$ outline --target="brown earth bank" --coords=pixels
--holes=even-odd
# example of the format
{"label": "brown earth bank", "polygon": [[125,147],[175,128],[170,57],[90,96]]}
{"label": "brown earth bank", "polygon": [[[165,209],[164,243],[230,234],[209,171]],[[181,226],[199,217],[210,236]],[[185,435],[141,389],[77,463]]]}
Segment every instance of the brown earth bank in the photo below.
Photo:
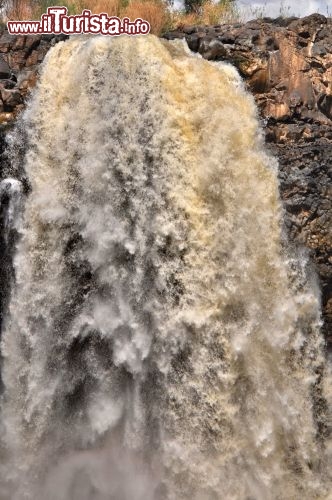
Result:
{"label": "brown earth bank", "polygon": [[[285,209],[285,222],[292,242],[308,249],[319,275],[322,291],[324,330],[328,344],[332,346],[332,122],[332,21],[317,13],[304,18],[258,19],[242,24],[207,26],[186,26],[163,35],[167,39],[185,39],[190,49],[208,60],[228,61],[236,66],[256,100],[264,129],[268,147],[279,160],[280,189]],[[38,69],[48,50],[65,36],[39,35],[16,36],[4,31],[0,37],[0,107],[1,147],[3,151],[5,135],[24,106],[26,99],[38,76]],[[8,172],[8,160],[2,154],[2,176]]]}

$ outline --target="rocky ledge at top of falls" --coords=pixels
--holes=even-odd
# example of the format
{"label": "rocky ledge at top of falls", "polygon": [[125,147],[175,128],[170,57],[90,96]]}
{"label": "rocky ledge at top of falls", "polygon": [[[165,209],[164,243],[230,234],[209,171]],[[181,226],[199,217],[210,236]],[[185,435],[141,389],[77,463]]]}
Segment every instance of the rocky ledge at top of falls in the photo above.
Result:
{"label": "rocky ledge at top of falls", "polygon": [[[279,158],[279,173],[281,194],[286,212],[286,221],[291,240],[309,249],[321,280],[323,300],[324,328],[328,342],[332,345],[332,143],[332,22],[318,13],[304,18],[257,19],[243,24],[208,26],[186,26],[163,35],[168,40],[184,38],[191,50],[210,60],[228,61],[236,66],[254,95],[259,109],[268,147]],[[3,136],[19,111],[23,109],[26,97],[36,81],[39,66],[50,47],[66,37],[62,36],[39,35],[15,36],[5,31],[0,38],[0,120]],[[4,157],[2,172],[6,170]]]}

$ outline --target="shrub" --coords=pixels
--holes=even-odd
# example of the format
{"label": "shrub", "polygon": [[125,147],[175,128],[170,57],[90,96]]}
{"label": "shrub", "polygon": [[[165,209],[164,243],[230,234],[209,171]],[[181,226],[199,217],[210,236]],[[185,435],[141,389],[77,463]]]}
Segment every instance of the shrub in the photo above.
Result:
{"label": "shrub", "polygon": [[173,22],[176,27],[179,27],[187,25],[195,25],[199,24],[210,25],[223,24],[235,22],[239,21],[239,13],[233,1],[231,0],[226,0],[216,3],[211,0],[205,0],[197,11],[186,12],[182,13],[180,12],[176,14]]}
{"label": "shrub", "polygon": [[127,17],[132,20],[139,18],[143,19],[149,22],[151,27],[151,33],[159,35],[172,27],[171,16],[167,5],[163,1],[143,0],[132,0],[125,9],[121,11],[121,17]]}

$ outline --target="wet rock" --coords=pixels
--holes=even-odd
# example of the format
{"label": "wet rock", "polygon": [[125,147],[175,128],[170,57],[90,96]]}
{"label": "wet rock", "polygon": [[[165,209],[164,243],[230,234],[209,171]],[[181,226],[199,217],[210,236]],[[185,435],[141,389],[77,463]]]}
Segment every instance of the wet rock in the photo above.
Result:
{"label": "wet rock", "polygon": [[8,64],[3,58],[4,57],[0,57],[0,79],[9,79],[11,75],[11,70]]}
{"label": "wet rock", "polygon": [[164,37],[164,38],[168,40],[172,40],[181,39],[185,37],[185,34],[182,32],[184,31],[176,30],[165,34]]}
{"label": "wet rock", "polygon": [[4,106],[5,110],[9,111],[13,110],[16,106],[22,104],[23,100],[21,93],[18,89],[12,88],[14,89],[1,89],[1,96]]}
{"label": "wet rock", "polygon": [[198,51],[205,59],[212,60],[222,60],[226,57],[228,52],[224,45],[221,41],[210,36],[199,39],[201,40],[198,47]]}
{"label": "wet rock", "polygon": [[0,80],[0,89],[11,89],[15,87],[16,86],[16,82],[10,79],[2,79],[4,80]]}
{"label": "wet rock", "polygon": [[188,45],[190,49],[191,50],[198,53],[201,40],[204,35],[203,33],[194,33],[188,40]]}

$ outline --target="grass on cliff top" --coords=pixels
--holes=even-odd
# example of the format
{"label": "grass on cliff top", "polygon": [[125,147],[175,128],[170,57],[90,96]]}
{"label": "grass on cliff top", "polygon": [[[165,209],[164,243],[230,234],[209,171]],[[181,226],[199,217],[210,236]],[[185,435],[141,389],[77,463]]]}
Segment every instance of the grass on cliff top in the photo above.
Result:
{"label": "grass on cliff top", "polygon": [[63,0],[59,3],[51,0],[5,0],[3,9],[4,17],[3,21],[12,20],[39,20],[42,14],[46,12],[47,8],[56,4],[66,6],[70,15],[79,14],[85,9],[89,9],[92,13],[97,14],[104,12],[111,16],[127,17],[133,20],[139,17],[149,22],[151,26],[151,33],[159,35],[169,30],[186,25],[192,25],[205,24],[209,25],[236,22],[240,20],[240,15],[232,0],[221,0],[218,4],[211,0],[205,0],[202,5],[190,13],[172,8],[169,0]]}

